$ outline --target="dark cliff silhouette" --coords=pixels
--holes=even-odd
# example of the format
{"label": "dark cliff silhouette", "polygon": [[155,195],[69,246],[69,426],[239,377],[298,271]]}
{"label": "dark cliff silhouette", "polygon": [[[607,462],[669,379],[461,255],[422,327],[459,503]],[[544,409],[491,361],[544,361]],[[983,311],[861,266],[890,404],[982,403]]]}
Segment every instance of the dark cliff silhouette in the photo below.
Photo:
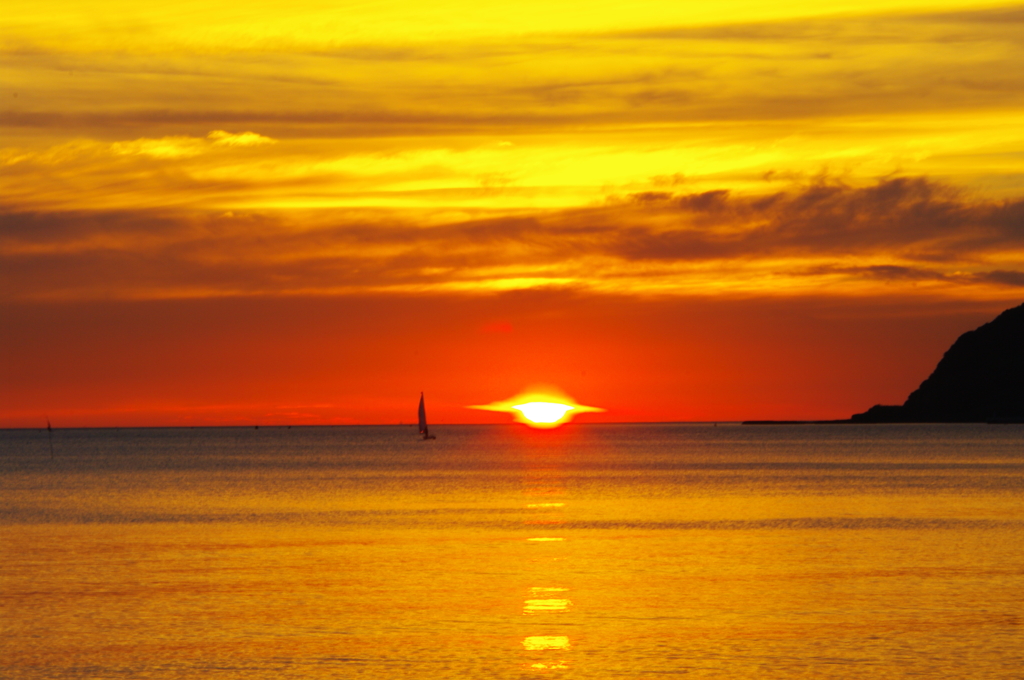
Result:
{"label": "dark cliff silhouette", "polygon": [[866,423],[899,422],[1024,422],[1024,304],[1000,313],[996,319],[960,336],[945,354],[933,372],[908,398],[902,406],[877,405],[863,413],[852,415],[851,421]]}

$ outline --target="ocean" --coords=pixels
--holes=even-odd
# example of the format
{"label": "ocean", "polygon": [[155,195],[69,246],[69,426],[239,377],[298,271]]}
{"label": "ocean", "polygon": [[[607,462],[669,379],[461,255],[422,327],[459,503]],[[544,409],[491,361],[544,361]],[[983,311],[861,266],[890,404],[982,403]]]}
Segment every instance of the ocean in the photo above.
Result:
{"label": "ocean", "polygon": [[54,430],[51,445],[46,430],[0,430],[0,676],[7,678],[306,678],[827,678],[1022,678],[1024,662],[1024,425],[898,425],[576,424],[544,432],[519,426],[435,426],[437,440],[422,441],[410,426]]}

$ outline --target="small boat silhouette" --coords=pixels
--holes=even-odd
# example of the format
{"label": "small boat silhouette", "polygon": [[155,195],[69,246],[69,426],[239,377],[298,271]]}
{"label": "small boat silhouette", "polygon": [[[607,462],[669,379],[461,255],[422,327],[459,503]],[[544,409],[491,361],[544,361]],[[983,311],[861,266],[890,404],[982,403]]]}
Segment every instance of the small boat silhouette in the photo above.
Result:
{"label": "small boat silhouette", "polygon": [[421,393],[418,410],[419,427],[419,431],[423,436],[423,440],[436,439],[434,435],[429,434],[429,431],[426,419],[424,396],[422,392]]}

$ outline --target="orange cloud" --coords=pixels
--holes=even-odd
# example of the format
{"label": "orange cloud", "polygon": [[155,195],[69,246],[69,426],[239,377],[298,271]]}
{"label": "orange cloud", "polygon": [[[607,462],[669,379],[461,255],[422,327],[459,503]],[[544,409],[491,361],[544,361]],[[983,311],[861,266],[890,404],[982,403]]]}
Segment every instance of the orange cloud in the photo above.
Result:
{"label": "orange cloud", "polygon": [[1019,295],[1024,268],[1024,202],[980,200],[923,178],[895,178],[862,187],[820,182],[797,190],[758,196],[734,195],[725,190],[695,194],[640,193],[597,207],[431,223],[438,218],[412,211],[342,211],[194,214],[159,211],[119,212],[17,213],[5,215],[0,247],[7,299],[163,298],[250,295],[340,294],[426,291],[472,293],[551,286],[618,294],[815,294],[825,284],[836,295],[859,295],[881,290],[1006,299]]}

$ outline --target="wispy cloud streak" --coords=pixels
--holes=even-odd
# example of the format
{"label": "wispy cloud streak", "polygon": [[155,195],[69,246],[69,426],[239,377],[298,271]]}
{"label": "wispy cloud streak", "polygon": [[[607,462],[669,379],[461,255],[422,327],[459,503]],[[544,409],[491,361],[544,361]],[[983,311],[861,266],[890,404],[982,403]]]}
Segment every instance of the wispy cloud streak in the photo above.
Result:
{"label": "wispy cloud streak", "polygon": [[1024,286],[1024,201],[976,201],[948,187],[920,178],[893,178],[863,188],[823,182],[791,191],[758,196],[734,196],[724,190],[697,194],[639,193],[586,209],[554,210],[445,222],[410,211],[353,211],[262,212],[196,215],[164,211],[6,214],[0,238],[5,292],[12,298],[172,297],[303,294],[400,290],[456,290],[467,292],[554,286],[623,293],[687,293],[700,286],[728,291],[811,290],[828,279],[837,293],[879,283],[909,287],[932,284],[969,291],[1015,288]]}
{"label": "wispy cloud streak", "polygon": [[437,42],[345,42],[327,46],[315,37],[278,42],[269,50],[225,45],[211,52],[168,45],[143,53],[51,46],[32,48],[9,38],[4,49],[6,81],[21,96],[4,101],[4,125],[94,134],[118,126],[136,129],[272,125],[274,134],[375,135],[414,127],[422,133],[439,134],[480,129],[523,132],[577,125],[806,119],[819,116],[880,115],[1020,106],[1024,94],[1022,16],[1019,8],[940,14],[823,18],[700,26],[672,26],[620,32],[562,33],[462,38]]}

